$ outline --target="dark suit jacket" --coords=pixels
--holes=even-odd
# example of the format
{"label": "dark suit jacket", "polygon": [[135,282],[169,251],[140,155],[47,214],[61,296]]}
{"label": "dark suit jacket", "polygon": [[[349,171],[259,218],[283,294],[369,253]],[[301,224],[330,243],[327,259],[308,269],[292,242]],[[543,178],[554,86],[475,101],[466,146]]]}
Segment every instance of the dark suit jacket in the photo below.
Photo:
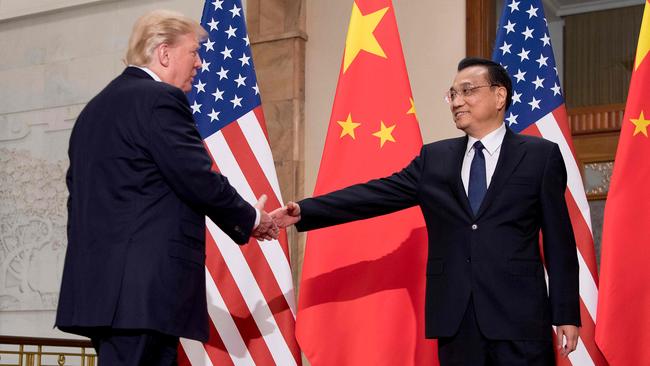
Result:
{"label": "dark suit jacket", "polygon": [[56,322],[59,329],[89,336],[99,328],[151,329],[168,334],[206,341],[208,337],[208,319],[205,289],[205,214],[237,243],[243,244],[248,241],[255,219],[255,209],[240,197],[224,176],[211,171],[211,162],[195,126],[186,97],[181,90],[168,84],[155,81],[141,69],[129,67],[88,103],[80,115],[72,131],[69,149],[70,167],[67,173],[68,199],[68,243]]}
{"label": "dark suit jacket", "polygon": [[[447,337],[454,335],[462,319],[469,300],[472,295],[480,328],[487,338],[515,340],[549,339],[552,324],[580,324],[577,256],[574,237],[564,197],[566,186],[566,171],[558,145],[542,139],[515,134],[507,129],[495,172],[481,207],[476,216],[472,213],[461,179],[461,167],[468,137],[444,140],[423,146],[420,154],[405,169],[388,177],[353,186],[322,196],[300,201],[302,218],[296,227],[300,230],[309,230],[385,214],[416,205],[420,206],[427,225],[429,240],[425,313],[427,338]],[[543,233],[543,252],[548,271],[550,291],[548,295],[539,247],[540,228]]]}

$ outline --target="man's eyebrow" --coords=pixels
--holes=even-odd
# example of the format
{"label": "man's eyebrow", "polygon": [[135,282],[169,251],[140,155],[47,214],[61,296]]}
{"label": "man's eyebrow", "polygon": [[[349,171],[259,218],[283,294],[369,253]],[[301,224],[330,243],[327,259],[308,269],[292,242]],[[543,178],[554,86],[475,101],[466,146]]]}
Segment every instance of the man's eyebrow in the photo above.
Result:
{"label": "man's eyebrow", "polygon": [[[473,83],[471,82],[462,82],[464,83],[459,83],[458,86],[460,86],[460,87],[473,85]],[[452,90],[454,87],[453,85],[448,89]]]}

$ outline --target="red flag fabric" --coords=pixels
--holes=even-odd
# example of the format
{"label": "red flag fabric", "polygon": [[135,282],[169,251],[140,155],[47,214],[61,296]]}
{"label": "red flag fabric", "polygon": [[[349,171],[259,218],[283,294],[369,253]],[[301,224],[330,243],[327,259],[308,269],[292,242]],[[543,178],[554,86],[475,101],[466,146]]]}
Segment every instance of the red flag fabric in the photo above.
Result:
{"label": "red flag fabric", "polygon": [[[421,213],[417,207],[389,215],[310,232],[307,239],[299,297],[296,332],[299,343],[311,365],[437,365],[436,342],[424,338],[424,298],[426,247],[426,231]],[[354,0],[338,84],[314,195],[323,194],[353,184],[388,175],[406,166],[418,153],[422,143],[392,3],[388,0]]]}
{"label": "red flag fabric", "polygon": [[634,67],[609,191],[606,203],[602,242],[600,292],[598,302],[598,315],[596,329],[596,341],[611,366],[650,365],[650,229],[650,200],[647,189],[650,179],[650,104],[650,1],[646,1]]}
{"label": "red flag fabric", "polygon": [[[226,365],[301,365],[301,357],[295,337],[295,302],[286,234],[282,232],[278,240],[259,242],[253,238],[245,246],[238,246],[210,220],[206,218],[206,283],[210,338],[206,344],[182,338],[178,364],[195,366]],[[201,23],[209,34],[199,52],[202,62],[188,97],[198,130],[217,170],[225,175],[243,198],[253,205],[263,193],[269,197],[265,209],[269,211],[282,205],[282,198],[268,138],[241,0],[206,0]]]}

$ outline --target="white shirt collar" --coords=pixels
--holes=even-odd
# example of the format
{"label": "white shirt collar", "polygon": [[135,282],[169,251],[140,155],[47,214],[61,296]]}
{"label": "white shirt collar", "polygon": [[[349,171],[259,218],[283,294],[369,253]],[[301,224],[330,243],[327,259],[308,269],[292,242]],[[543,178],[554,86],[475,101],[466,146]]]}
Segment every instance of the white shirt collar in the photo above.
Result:
{"label": "white shirt collar", "polygon": [[133,67],[138,68],[145,72],[149,75],[156,81],[160,82],[162,81],[159,76],[154,73],[153,71],[146,67],[134,65],[128,65],[129,67]]}
{"label": "white shirt collar", "polygon": [[[488,154],[493,155],[499,148],[503,141],[506,131],[505,123],[502,123],[499,127],[485,136],[480,140]],[[468,136],[468,141],[466,149],[466,156],[470,152],[474,144],[478,139]]]}

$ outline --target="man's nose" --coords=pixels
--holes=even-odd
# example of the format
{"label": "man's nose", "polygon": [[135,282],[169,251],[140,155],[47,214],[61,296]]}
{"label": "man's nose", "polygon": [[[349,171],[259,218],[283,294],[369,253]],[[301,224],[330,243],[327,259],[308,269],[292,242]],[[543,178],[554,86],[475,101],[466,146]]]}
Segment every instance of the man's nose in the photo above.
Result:
{"label": "man's nose", "polygon": [[453,109],[463,105],[465,102],[464,98],[460,95],[456,95],[451,102],[451,108]]}

